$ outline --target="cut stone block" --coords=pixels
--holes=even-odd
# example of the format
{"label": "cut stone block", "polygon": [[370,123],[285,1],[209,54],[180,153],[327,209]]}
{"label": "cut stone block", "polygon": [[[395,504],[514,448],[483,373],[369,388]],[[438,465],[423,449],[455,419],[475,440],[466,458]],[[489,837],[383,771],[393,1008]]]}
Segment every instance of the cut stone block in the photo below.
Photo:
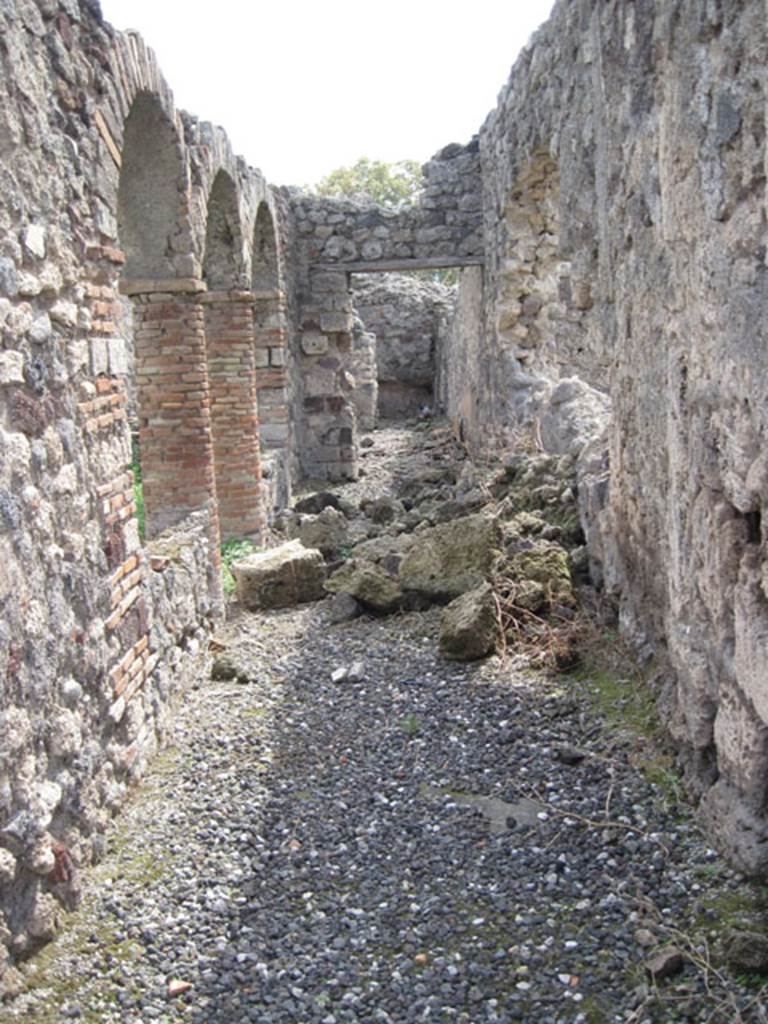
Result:
{"label": "cut stone block", "polygon": [[249,610],[259,610],[292,606],[325,598],[323,586],[326,574],[325,565],[321,551],[306,548],[296,539],[269,551],[252,554],[232,564],[232,572],[236,582],[237,597]]}

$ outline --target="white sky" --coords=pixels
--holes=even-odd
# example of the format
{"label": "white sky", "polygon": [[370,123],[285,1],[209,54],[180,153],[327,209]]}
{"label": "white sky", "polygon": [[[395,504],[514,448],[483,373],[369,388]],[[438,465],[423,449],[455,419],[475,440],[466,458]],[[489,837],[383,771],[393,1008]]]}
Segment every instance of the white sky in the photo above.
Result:
{"label": "white sky", "polygon": [[389,162],[410,158],[423,162],[449,142],[466,143],[480,127],[507,78],[516,55],[551,9],[553,0],[418,0],[224,0],[102,0],[103,15],[118,28],[136,28],[153,48],[179,107],[225,128],[235,149],[276,184],[313,184],[336,167],[352,164],[360,155]]}

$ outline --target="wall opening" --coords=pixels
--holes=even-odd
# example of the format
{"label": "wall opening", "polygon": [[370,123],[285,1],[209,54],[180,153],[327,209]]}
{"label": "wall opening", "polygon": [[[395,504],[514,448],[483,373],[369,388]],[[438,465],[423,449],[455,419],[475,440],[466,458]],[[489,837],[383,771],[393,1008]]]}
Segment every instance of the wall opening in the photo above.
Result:
{"label": "wall opening", "polygon": [[445,343],[455,309],[456,286],[442,283],[433,273],[376,273],[351,275],[352,302],[360,319],[353,334],[351,370],[356,382],[354,397],[358,410],[358,423],[362,429],[370,429],[375,423],[405,419],[435,411],[437,403],[437,380],[441,349]]}

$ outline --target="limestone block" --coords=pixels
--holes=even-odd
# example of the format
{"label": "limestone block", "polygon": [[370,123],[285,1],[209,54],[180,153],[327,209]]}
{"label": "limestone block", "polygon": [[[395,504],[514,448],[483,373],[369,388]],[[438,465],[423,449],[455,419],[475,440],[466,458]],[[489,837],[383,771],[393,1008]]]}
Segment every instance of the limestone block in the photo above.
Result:
{"label": "limestone block", "polygon": [[340,333],[351,332],[353,327],[353,316],[349,313],[336,311],[322,313],[320,319],[320,326],[322,331],[328,333]]}
{"label": "limestone block", "polygon": [[129,371],[129,366],[127,346],[125,340],[121,337],[115,336],[107,339],[107,356],[109,372],[112,376],[125,376]]}
{"label": "limestone block", "polygon": [[26,271],[20,271],[18,278],[18,294],[25,298],[34,298],[42,294],[43,286],[39,276]]}
{"label": "limestone block", "polygon": [[[574,600],[571,581],[568,552],[558,544],[544,540],[536,540],[535,542],[525,541],[515,550],[510,553],[504,571],[514,580],[522,584],[529,584],[525,588],[525,596],[521,603],[523,607],[531,607],[532,602],[538,604],[540,592],[539,588],[543,588],[543,596],[548,603],[572,604]],[[531,587],[531,583],[539,586]]]}
{"label": "limestone block", "polygon": [[106,339],[102,338],[91,338],[89,342],[90,350],[90,360],[91,372],[93,376],[107,375],[109,371],[109,352]]}
{"label": "limestone block", "polygon": [[37,344],[42,344],[49,340],[52,334],[52,327],[50,318],[46,312],[35,317],[28,331],[29,339]]}
{"label": "limestone block", "polygon": [[495,554],[501,544],[501,532],[498,522],[494,519],[479,514],[459,518],[447,523],[424,530],[419,535],[419,543],[407,553],[400,567],[400,584],[404,591],[437,602],[448,601],[481,584],[490,572]]}
{"label": "limestone block", "polygon": [[306,331],[302,333],[301,345],[302,351],[307,355],[321,355],[327,352],[329,345],[329,340],[326,334],[315,331]]}
{"label": "limestone block", "polygon": [[396,580],[381,567],[364,559],[353,558],[349,560],[330,577],[326,583],[326,590],[334,594],[349,594],[365,607],[375,612],[386,613],[394,611],[402,605],[404,595]]}
{"label": "limestone block", "polygon": [[24,383],[23,364],[23,357],[21,352],[9,350],[0,353],[0,384],[20,383]]}
{"label": "limestone block", "polygon": [[27,254],[37,259],[44,259],[46,252],[46,233],[43,226],[35,224],[31,224],[25,230],[23,234],[23,243]]}
{"label": "limestone block", "polygon": [[73,303],[59,300],[50,308],[50,316],[53,321],[62,326],[68,327],[72,327],[76,325],[77,321],[78,307]]}
{"label": "limestone block", "polygon": [[492,586],[486,582],[458,597],[443,610],[441,617],[439,638],[440,652],[450,660],[467,661],[476,660],[492,653],[495,648],[499,632]]}
{"label": "limestone block", "polygon": [[326,557],[337,553],[348,542],[348,520],[342,512],[332,507],[326,507],[318,515],[304,515],[300,517],[298,524],[298,536],[302,544],[307,548],[318,548]]}
{"label": "limestone block", "polygon": [[296,539],[274,549],[254,554],[233,563],[232,572],[236,581],[238,599],[251,610],[285,607],[321,599],[324,595],[323,586],[326,574],[324,561],[320,550],[306,548]]}

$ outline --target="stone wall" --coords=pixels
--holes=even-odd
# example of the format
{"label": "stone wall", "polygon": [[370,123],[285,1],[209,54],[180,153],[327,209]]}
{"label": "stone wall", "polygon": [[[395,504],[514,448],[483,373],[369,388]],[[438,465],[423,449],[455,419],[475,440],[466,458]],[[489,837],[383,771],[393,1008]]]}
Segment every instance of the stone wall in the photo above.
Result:
{"label": "stone wall", "polygon": [[397,274],[353,275],[352,282],[353,303],[366,328],[375,336],[375,374],[378,386],[377,414],[379,419],[390,419],[416,415],[424,405],[432,409],[436,398],[435,382],[441,351],[453,314],[455,302],[455,288],[418,276]]}
{"label": "stone wall", "polygon": [[354,315],[349,276],[354,273],[377,272],[482,263],[483,255],[479,149],[476,139],[467,146],[449,145],[424,167],[424,192],[417,203],[394,209],[383,209],[370,202],[319,197],[291,189],[283,192],[292,209],[294,233],[290,256],[295,276],[300,336],[297,357],[301,376],[302,412],[298,445],[305,474],[333,479],[355,478],[357,471],[357,419],[353,395],[355,382],[350,369]]}
{"label": "stone wall", "polygon": [[[178,111],[152,55],[139,37],[110,29],[91,0],[9,0],[0,7],[0,669],[0,965],[51,936],[58,903],[77,899],[75,868],[99,856],[105,821],[164,734],[176,694],[205,666],[208,635],[221,612],[218,554],[221,534],[260,534],[270,508],[286,500],[295,467],[333,479],[355,476],[358,421],[367,414],[352,370],[371,365],[367,332],[355,328],[350,274],[462,266],[457,318],[438,365],[438,393],[467,444],[512,443],[522,433],[559,449],[582,447],[580,495],[593,570],[618,603],[624,632],[666,664],[664,710],[713,835],[750,872],[768,870],[768,664],[768,578],[762,507],[768,499],[765,204],[766,18],[763,3],[562,0],[520,59],[477,141],[444,149],[428,166],[421,201],[397,210],[273,189],[233,153],[224,132]],[[129,396],[138,416],[149,543],[139,540],[130,467]],[[271,477],[263,488],[260,467],[264,453]]]}
{"label": "stone wall", "polygon": [[[478,443],[480,422],[487,423],[485,411],[480,408],[481,401],[492,393],[486,377],[489,367],[485,359],[483,328],[483,271],[481,267],[469,267],[460,271],[454,314],[439,350],[436,374],[436,395],[439,407],[446,412],[453,424],[455,437],[463,441],[471,439]],[[481,445],[486,446],[486,436]]]}
{"label": "stone wall", "polygon": [[768,579],[762,512],[768,493],[766,462],[766,323],[765,206],[766,14],[758,0],[737,4],[688,0],[671,4],[558,2],[550,20],[521,56],[481,134],[485,249],[483,331],[460,334],[453,358],[486,368],[449,390],[450,411],[462,415],[474,442],[529,429],[534,439],[545,422],[554,437],[553,416],[579,416],[591,406],[595,428],[605,421],[597,390],[608,392],[613,409],[611,426],[582,456],[582,504],[595,572],[618,602],[624,631],[667,663],[664,711],[712,832],[740,865],[753,872],[768,869],[768,705],[765,698]]}
{"label": "stone wall", "polygon": [[[115,33],[90,0],[10,0],[0,11],[0,604],[0,975],[10,954],[21,957],[53,934],[58,904],[77,900],[76,871],[100,855],[105,822],[165,734],[177,695],[206,671],[208,638],[222,612],[219,535],[259,535],[266,518],[260,480],[259,411],[273,452],[290,463],[290,340],[280,202],[261,176],[233,154],[224,132],[178,112],[151,52],[137,36]],[[148,543],[140,541],[133,491],[129,413],[139,421]]]}

